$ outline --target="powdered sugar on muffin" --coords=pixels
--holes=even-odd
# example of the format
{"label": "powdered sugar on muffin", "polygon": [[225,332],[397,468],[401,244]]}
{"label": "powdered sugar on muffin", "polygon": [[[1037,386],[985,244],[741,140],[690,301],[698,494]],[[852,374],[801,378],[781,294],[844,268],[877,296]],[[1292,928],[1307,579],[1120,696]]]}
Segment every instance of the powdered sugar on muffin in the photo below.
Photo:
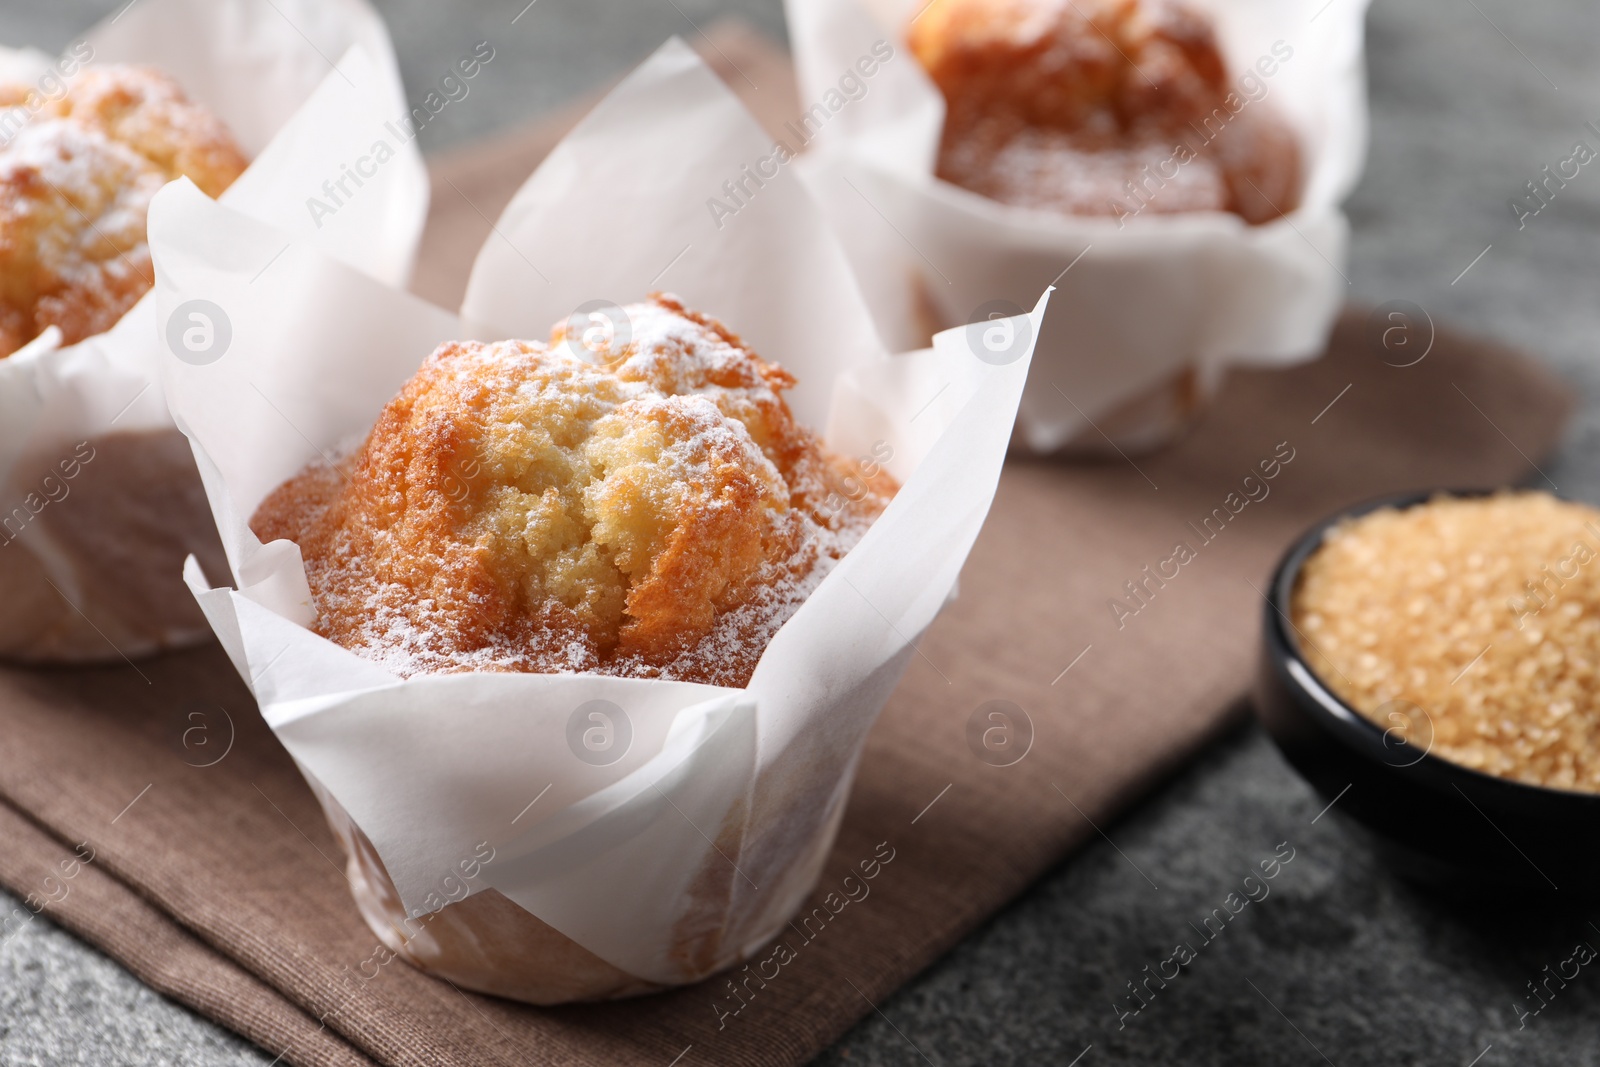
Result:
{"label": "powdered sugar on muffin", "polygon": [[1213,28],[1205,15],[1173,0],[931,0],[908,28],[909,44],[945,97],[947,111],[937,168],[939,177],[1000,202],[1073,214],[1123,217],[1149,212],[1231,211],[1254,223],[1266,222],[1294,208],[1299,196],[1300,158],[1294,135],[1265,103],[1249,103],[1231,87]]}
{"label": "powdered sugar on muffin", "polygon": [[894,488],[885,474],[845,481],[850,470],[795,421],[781,395],[794,379],[756,355],[721,324],[661,296],[623,309],[615,329],[555,330],[550,342],[450,343],[440,347],[385,410],[358,454],[310,468],[268,497],[252,522],[262,540],[284,537],[299,543],[319,612],[317,631],[402,675],[461,670],[588,671],[744,685],[770,638],[884,506]]}
{"label": "powdered sugar on muffin", "polygon": [[[211,195],[219,195],[247,165],[219,120],[185,98],[176,83],[157,71],[131,67],[109,67],[84,73],[61,100],[50,102],[19,129],[12,120],[27,111],[9,111],[4,128],[16,132],[0,143],[0,357],[10,354],[54,324],[70,344],[110,328],[154,283],[146,237],[146,219],[150,200],[167,181],[186,175]],[[0,107],[16,107],[34,90],[26,86],[0,85]]]}

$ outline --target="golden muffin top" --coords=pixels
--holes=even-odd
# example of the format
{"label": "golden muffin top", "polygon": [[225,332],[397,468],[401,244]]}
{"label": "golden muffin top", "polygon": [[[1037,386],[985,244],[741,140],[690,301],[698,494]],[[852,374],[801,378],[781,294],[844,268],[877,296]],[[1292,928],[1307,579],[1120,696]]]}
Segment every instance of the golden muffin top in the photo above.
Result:
{"label": "golden muffin top", "polygon": [[344,461],[310,467],[263,502],[252,523],[262,540],[284,537],[299,543],[319,610],[318,632],[403,674],[454,670],[599,671],[744,684],[771,635],[884,506],[893,486],[885,474],[859,478],[795,420],[781,394],[794,383],[786,371],[755,356],[728,328],[667,296],[623,308],[619,328],[577,337],[559,324],[549,341],[453,342],[439,347],[382,413],[360,450]]}
{"label": "golden muffin top", "polygon": [[84,71],[61,98],[23,107],[38,90],[24,85],[0,84],[0,109],[5,109],[0,142],[0,356],[8,355],[55,324],[69,344],[110,328],[154,283],[145,229],[149,202],[165,182],[186,175],[210,196],[220,195],[248,164],[219,118],[187,99],[171,77],[150,68],[111,66]]}
{"label": "golden muffin top", "polygon": [[936,0],[910,25],[909,44],[951,105],[948,123],[959,127],[979,119],[1062,129],[1115,142],[1131,131],[1169,132],[1209,113],[1226,90],[1224,64],[1208,19],[1186,7],[1163,0]]}

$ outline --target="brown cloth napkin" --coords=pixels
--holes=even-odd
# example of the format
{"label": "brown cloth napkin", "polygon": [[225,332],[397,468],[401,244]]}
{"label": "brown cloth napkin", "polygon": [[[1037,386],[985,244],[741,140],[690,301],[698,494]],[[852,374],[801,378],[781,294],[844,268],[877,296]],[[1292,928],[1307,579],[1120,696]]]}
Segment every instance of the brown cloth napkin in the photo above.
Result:
{"label": "brown cloth napkin", "polygon": [[[671,993],[609,1004],[543,1010],[465,993],[387,958],[351,904],[336,844],[292,762],[268,732],[217,646],[122,667],[86,670],[0,669],[0,883],[124,964],[148,984],[297,1064],[796,1064],[813,1055],[1182,762],[1237,714],[1251,671],[1266,575],[1286,543],[1317,517],[1361,498],[1406,488],[1495,484],[1522,480],[1556,443],[1569,400],[1551,377],[1505,348],[1441,333],[1426,360],[1405,369],[1386,365],[1368,342],[1362,313],[1343,319],[1323,360],[1285,372],[1232,374],[1218,403],[1188,440],[1155,456],[1088,464],[1015,460],[1005,472],[991,516],[962,576],[960,599],[934,624],[869,740],[840,836],[811,905],[816,905],[864,860],[882,859],[868,896],[787,936],[787,961],[769,982],[749,981],[736,1001],[724,977]],[[487,224],[553,136],[549,128],[440,165],[432,248],[421,285],[446,303]],[[990,699],[1024,708],[1034,736],[1026,756],[1007,768],[982,761],[969,740],[972,713]],[[719,48],[768,94],[789,85],[780,56],[724,33]],[[1145,579],[1183,541],[1194,553],[1163,586]],[[27,906],[0,925],[0,939],[31,922]],[[1146,581],[1144,603],[1127,599],[1126,581]],[[1245,485],[1265,460],[1275,477]]]}

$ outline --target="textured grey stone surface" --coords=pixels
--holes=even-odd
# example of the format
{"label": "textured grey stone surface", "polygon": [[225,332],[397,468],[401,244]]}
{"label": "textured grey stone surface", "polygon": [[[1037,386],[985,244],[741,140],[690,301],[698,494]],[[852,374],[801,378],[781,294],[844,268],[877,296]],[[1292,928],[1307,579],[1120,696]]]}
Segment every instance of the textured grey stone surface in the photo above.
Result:
{"label": "textured grey stone surface", "polygon": [[[235,1035],[191,1013],[149,989],[114,962],[43,920],[34,920],[0,949],[0,1063],[8,1067],[27,1065],[179,1065],[201,1067],[222,1064],[269,1064],[273,1058]],[[0,893],[6,913],[16,906],[11,899]]]}
{"label": "textured grey stone surface", "polygon": [[[1269,1062],[1371,1064],[1600,1064],[1600,977],[1586,971],[1522,1031],[1512,1007],[1525,983],[1593,932],[1583,916],[1552,916],[1536,905],[1465,911],[1420,895],[1389,876],[1335,813],[1312,823],[1322,805],[1253,726],[1216,745],[1182,775],[1107,831],[1121,852],[1101,842],[1060,867],[822,1056],[827,1065],[1082,1063],[1256,1064]],[[1589,119],[1600,121],[1600,68],[1591,63],[1600,10],[1576,0],[1378,3],[1368,22],[1374,132],[1367,175],[1349,207],[1355,226],[1350,296],[1369,304],[1407,298],[1451,325],[1506,340],[1548,360],[1584,397],[1564,454],[1542,472],[1567,493],[1600,501],[1600,362],[1592,351],[1600,320],[1593,284],[1600,261],[1600,170],[1586,168],[1520,231],[1506,201],[1545,166],[1566,157]],[[775,36],[783,30],[777,0],[540,0],[514,25],[523,0],[395,0],[380,3],[393,27],[408,85],[417,94],[474,42],[489,38],[502,55],[468,100],[423,133],[430,150],[465,141],[532,116],[622,73],[662,39],[736,10]],[[267,1064],[271,1058],[152,993],[100,955],[41,920],[0,949],[0,1065],[88,1063]],[[94,0],[0,0],[0,41],[54,47],[117,4]],[[1238,886],[1246,870],[1285,841],[1297,851],[1264,900],[1248,906],[1213,943],[1189,928]],[[1198,946],[1197,959],[1121,1029],[1112,1000],[1184,939]]]}
{"label": "textured grey stone surface", "polygon": [[[1070,861],[881,1007],[885,1015],[860,1024],[817,1062],[833,1067],[922,1063],[911,1043],[934,1064],[1070,1064],[1181,1064],[1211,1067],[1276,1063],[1358,1065],[1467,1065],[1486,1051],[1477,1067],[1600,1063],[1600,981],[1584,972],[1521,1031],[1512,1004],[1526,982],[1570,955],[1576,940],[1597,938],[1581,916],[1552,918],[1533,908],[1463,909],[1447,906],[1392,879],[1335,813],[1314,820],[1324,806],[1253,726],[1226,740],[1150,801],[1106,831],[1121,853],[1102,842]],[[1260,901],[1248,904],[1220,933],[1201,925],[1256,865],[1284,845],[1295,851]],[[1135,1007],[1125,983],[1142,983],[1183,941],[1196,956],[1165,989],[1153,981],[1143,1009],[1124,1020],[1118,1013]]]}

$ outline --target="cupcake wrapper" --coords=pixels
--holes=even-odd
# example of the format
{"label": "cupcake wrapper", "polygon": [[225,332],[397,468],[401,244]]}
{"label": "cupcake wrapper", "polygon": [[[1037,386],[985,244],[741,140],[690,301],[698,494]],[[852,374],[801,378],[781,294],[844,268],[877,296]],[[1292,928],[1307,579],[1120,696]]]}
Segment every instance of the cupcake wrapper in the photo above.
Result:
{"label": "cupcake wrapper", "polygon": [[[1056,450],[1081,435],[1102,442],[1095,425],[1129,448],[1157,445],[1193,420],[1217,380],[1228,365],[1284,365],[1319,355],[1344,297],[1348,224],[1339,206],[1361,173],[1367,133],[1362,35],[1365,0],[1189,0],[1213,18],[1235,86],[1263,56],[1273,69],[1243,108],[1273,108],[1299,136],[1306,178],[1300,206],[1281,219],[1255,227],[1228,213],[1145,214],[1126,220],[1069,216],[1001,204],[933,177],[944,117],[944,100],[904,41],[906,25],[927,0],[787,0],[789,27],[809,122],[783,131],[789,148],[807,147],[805,174],[843,241],[885,342],[896,348],[920,344],[930,330],[983,319],[1001,305],[1027,307],[1046,284],[1058,284],[1019,415],[1019,439],[1036,451]],[[1293,51],[1282,63],[1272,56],[1275,42]]]}
{"label": "cupcake wrapper", "polygon": [[[285,238],[177,184],[162,192],[152,214],[161,311],[201,298],[226,308],[234,329],[229,354],[204,367],[169,358],[162,369],[174,415],[191,439],[238,589],[210,588],[192,563],[189,582],[272,727],[324,797],[330,820],[349,848],[363,914],[394,950],[464,986],[540,1002],[622,995],[693,981],[743,958],[773,937],[812,889],[838,825],[864,738],[924,631],[948,597],[993,496],[1043,309],[992,325],[1012,340],[1000,358],[959,331],[941,335],[932,349],[892,356],[881,348],[842,253],[800,180],[780,169],[734,219],[716,219],[706,200],[770,144],[735,98],[682,42],[672,40],[629,77],[557,147],[507,208],[477,260],[460,319],[374,282],[297,243],[283,254],[286,268],[249,280]],[[589,674],[455,674],[398,678],[307,630],[314,615],[297,546],[259,543],[245,523],[265,495],[323,451],[359,438],[433,347],[447,339],[541,338],[576,309],[636,301],[652,288],[667,288],[736,329],[756,351],[795,372],[794,411],[844,456],[882,456],[903,486],[887,510],[770,642],[747,689]]]}
{"label": "cupcake wrapper", "polygon": [[[168,328],[148,294],[111,330],[63,348],[56,330],[0,362],[0,601],[16,607],[0,619],[0,656],[28,661],[117,661],[204,639],[210,629],[176,576],[187,554],[198,554],[212,574],[225,574],[225,563],[188,450],[167,412],[157,371]],[[369,148],[387,119],[398,121],[407,110],[393,50],[380,18],[363,0],[143,0],[84,35],[66,54],[92,47],[90,64],[153,64],[177,78],[191,98],[216,112],[254,161],[221,199],[233,208],[276,225],[392,285],[408,280],[428,204],[428,178],[415,143],[396,145],[395,156],[337,213],[317,220],[307,209],[307,198]],[[49,75],[54,60],[37,52],[0,50],[0,73],[31,84]]]}

